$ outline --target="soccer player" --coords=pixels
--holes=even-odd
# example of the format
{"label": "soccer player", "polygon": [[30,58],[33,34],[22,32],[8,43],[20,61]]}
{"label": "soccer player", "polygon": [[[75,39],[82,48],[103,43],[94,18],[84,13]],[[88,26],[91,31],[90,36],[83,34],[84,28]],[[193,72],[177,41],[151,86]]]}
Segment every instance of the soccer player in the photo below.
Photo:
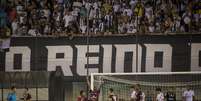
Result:
{"label": "soccer player", "polygon": [[184,90],[183,97],[183,101],[194,101],[195,100],[194,95],[194,91],[192,90],[188,87],[188,88],[185,92]]}
{"label": "soccer player", "polygon": [[[89,99],[87,100],[92,101],[98,101],[99,96],[100,92],[100,89],[99,89],[101,86],[103,84],[100,84],[98,89],[97,87],[94,87],[94,90],[92,90],[90,89],[89,92]],[[88,86],[90,88],[90,83],[89,79],[90,78],[86,77]]]}
{"label": "soccer player", "polygon": [[27,88],[25,88],[25,92],[24,92],[22,100],[26,101],[30,101],[32,97],[31,96],[29,92],[29,89]]}
{"label": "soccer player", "polygon": [[162,91],[161,92],[161,88],[157,88],[156,90],[157,92],[156,101],[164,101],[164,95]]}
{"label": "soccer player", "polygon": [[108,94],[109,101],[117,101],[117,97],[114,93],[114,91],[111,87],[109,90],[109,94],[108,92],[109,96]]}
{"label": "soccer player", "polygon": [[176,101],[176,96],[172,91],[168,91],[165,96],[166,100],[167,101]]}
{"label": "soccer player", "polygon": [[136,97],[134,101],[145,101],[145,96],[144,92],[142,92],[139,84],[136,84],[135,88],[136,94],[135,95]]}
{"label": "soccer player", "polygon": [[86,94],[82,89],[80,92],[80,94],[77,98],[77,101],[87,101]]}
{"label": "soccer player", "polygon": [[153,101],[152,95],[149,91],[149,89],[146,94],[146,96],[145,100],[148,101]]}
{"label": "soccer player", "polygon": [[98,101],[98,97],[100,92],[100,90],[98,90],[95,86],[94,90],[89,90],[89,101]]}
{"label": "soccer player", "polygon": [[132,93],[131,91],[130,101],[135,101],[136,97],[136,95],[135,86],[131,86],[131,89]]}
{"label": "soccer player", "polygon": [[15,86],[12,86],[11,88],[11,92],[9,93],[7,97],[7,101],[17,101],[16,93],[16,89]]}

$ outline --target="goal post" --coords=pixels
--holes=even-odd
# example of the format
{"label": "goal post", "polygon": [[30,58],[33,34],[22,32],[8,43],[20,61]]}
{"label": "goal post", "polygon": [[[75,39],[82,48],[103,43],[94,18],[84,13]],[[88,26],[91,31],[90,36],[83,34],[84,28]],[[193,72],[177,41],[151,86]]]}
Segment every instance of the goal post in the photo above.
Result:
{"label": "goal post", "polygon": [[195,72],[155,72],[127,73],[92,73],[91,76],[91,87],[92,91],[95,88],[99,88],[101,92],[100,96],[101,100],[99,101],[104,101],[107,96],[109,88],[113,88],[119,99],[123,100],[124,101],[128,101],[130,96],[131,90],[130,92],[130,87],[136,84],[139,84],[146,97],[149,96],[153,98],[155,98],[156,93],[155,89],[157,88],[161,88],[164,93],[171,92],[175,94],[177,100],[182,100],[182,94],[185,89],[190,88],[195,91],[195,96],[197,100],[201,100],[201,74],[200,70]]}

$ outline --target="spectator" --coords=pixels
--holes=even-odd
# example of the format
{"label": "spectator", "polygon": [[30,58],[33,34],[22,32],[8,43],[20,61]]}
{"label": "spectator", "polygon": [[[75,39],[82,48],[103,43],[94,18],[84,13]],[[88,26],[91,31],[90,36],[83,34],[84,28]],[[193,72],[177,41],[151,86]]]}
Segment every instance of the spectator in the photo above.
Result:
{"label": "spectator", "polygon": [[129,5],[130,3],[131,9],[135,9],[134,8],[137,2],[137,0],[130,0]]}
{"label": "spectator", "polygon": [[11,22],[11,23],[16,19],[17,13],[16,9],[13,7],[9,13],[9,22]]}
{"label": "spectator", "polygon": [[64,25],[67,30],[68,33],[70,30],[70,25],[74,18],[73,17],[70,13],[71,12],[66,11],[64,16],[63,19],[65,23]]}
{"label": "spectator", "polygon": [[51,35],[51,28],[49,24],[50,23],[46,23],[44,29],[44,31],[43,31],[45,35]]}
{"label": "spectator", "polygon": [[184,25],[183,25],[185,29],[185,32],[189,32],[190,28],[191,19],[190,16],[191,14],[189,12],[185,12],[182,17],[182,19],[184,23]]}
{"label": "spectator", "polygon": [[116,15],[118,15],[120,12],[120,7],[121,7],[119,3],[120,2],[115,2],[113,6],[113,10]]}
{"label": "spectator", "polygon": [[165,33],[172,31],[171,30],[171,28],[173,25],[172,21],[170,17],[167,17],[164,23],[164,27]]}
{"label": "spectator", "polygon": [[148,3],[147,5],[146,3],[145,10],[145,18],[146,16],[149,21],[150,23],[152,21],[153,15],[153,7]]}
{"label": "spectator", "polygon": [[152,21],[149,25],[148,29],[150,33],[156,32],[155,31],[155,27]]}
{"label": "spectator", "polygon": [[[0,29],[5,35],[6,31],[8,36],[11,30],[14,36],[27,35],[28,31],[33,31],[32,26],[34,26],[37,31],[43,35],[48,35],[52,33],[57,33],[57,35],[61,35],[58,33],[71,33],[69,32],[78,33],[86,33],[87,27],[87,17],[89,14],[89,29],[91,33],[117,33],[132,33],[139,32],[143,33],[166,32],[166,33],[173,32],[199,32],[201,29],[200,23],[201,21],[200,4],[201,4],[199,0],[155,0],[157,1],[149,0],[73,0],[41,0],[43,1],[35,0],[29,0],[25,3],[24,0],[20,0],[8,1],[4,0],[1,5],[0,14]],[[131,20],[134,26],[128,26]]]}
{"label": "spectator", "polygon": [[51,13],[47,6],[45,6],[44,10],[43,8],[44,15],[48,20],[49,18],[51,14]]}
{"label": "spectator", "polygon": [[28,35],[33,36],[37,36],[38,32],[35,26],[32,26],[31,29],[28,30]]}
{"label": "spectator", "polygon": [[108,13],[107,13],[104,18],[105,22],[105,25],[106,31],[111,31],[111,29],[113,25],[112,20],[113,22],[113,17],[112,12]]}
{"label": "spectator", "polygon": [[6,12],[2,9],[0,9],[0,28],[2,28],[6,26],[7,24],[7,16]]}
{"label": "spectator", "polygon": [[14,19],[11,26],[12,26],[12,34],[15,35],[16,35],[18,27],[18,23],[17,19]]}

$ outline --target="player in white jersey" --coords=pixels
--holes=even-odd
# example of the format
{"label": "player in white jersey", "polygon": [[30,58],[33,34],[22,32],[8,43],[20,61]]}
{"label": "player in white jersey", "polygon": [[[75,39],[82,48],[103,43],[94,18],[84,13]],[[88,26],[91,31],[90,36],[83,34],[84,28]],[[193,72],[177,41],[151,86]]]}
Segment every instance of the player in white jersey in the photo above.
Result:
{"label": "player in white jersey", "polygon": [[189,88],[183,92],[183,101],[194,101],[195,100],[194,95],[194,91]]}
{"label": "player in white jersey", "polygon": [[157,88],[156,90],[158,93],[156,97],[156,101],[164,101],[164,95],[160,88]]}
{"label": "player in white jersey", "polygon": [[130,98],[130,101],[145,101],[145,96],[144,92],[142,92],[139,84],[134,85],[136,86],[131,87],[132,91]]}
{"label": "player in white jersey", "polygon": [[135,101],[136,97],[136,95],[135,86],[133,86],[132,85],[131,90],[132,91],[130,97],[130,101]]}

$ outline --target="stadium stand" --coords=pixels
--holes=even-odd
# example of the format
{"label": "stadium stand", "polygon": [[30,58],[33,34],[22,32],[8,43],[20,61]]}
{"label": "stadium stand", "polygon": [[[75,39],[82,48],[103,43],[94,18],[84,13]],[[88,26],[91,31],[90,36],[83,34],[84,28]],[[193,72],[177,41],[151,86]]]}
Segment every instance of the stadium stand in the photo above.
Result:
{"label": "stadium stand", "polygon": [[90,34],[95,35],[126,34],[133,34],[139,32],[145,34],[157,33],[164,34],[168,33],[187,32],[201,32],[201,2],[198,0],[1,0],[0,8],[0,16],[1,20],[0,27],[1,37],[18,36],[39,36],[54,35],[58,36],[63,35],[76,34],[83,35],[87,32],[87,12],[89,11],[88,15],[89,25],[89,30]]}

